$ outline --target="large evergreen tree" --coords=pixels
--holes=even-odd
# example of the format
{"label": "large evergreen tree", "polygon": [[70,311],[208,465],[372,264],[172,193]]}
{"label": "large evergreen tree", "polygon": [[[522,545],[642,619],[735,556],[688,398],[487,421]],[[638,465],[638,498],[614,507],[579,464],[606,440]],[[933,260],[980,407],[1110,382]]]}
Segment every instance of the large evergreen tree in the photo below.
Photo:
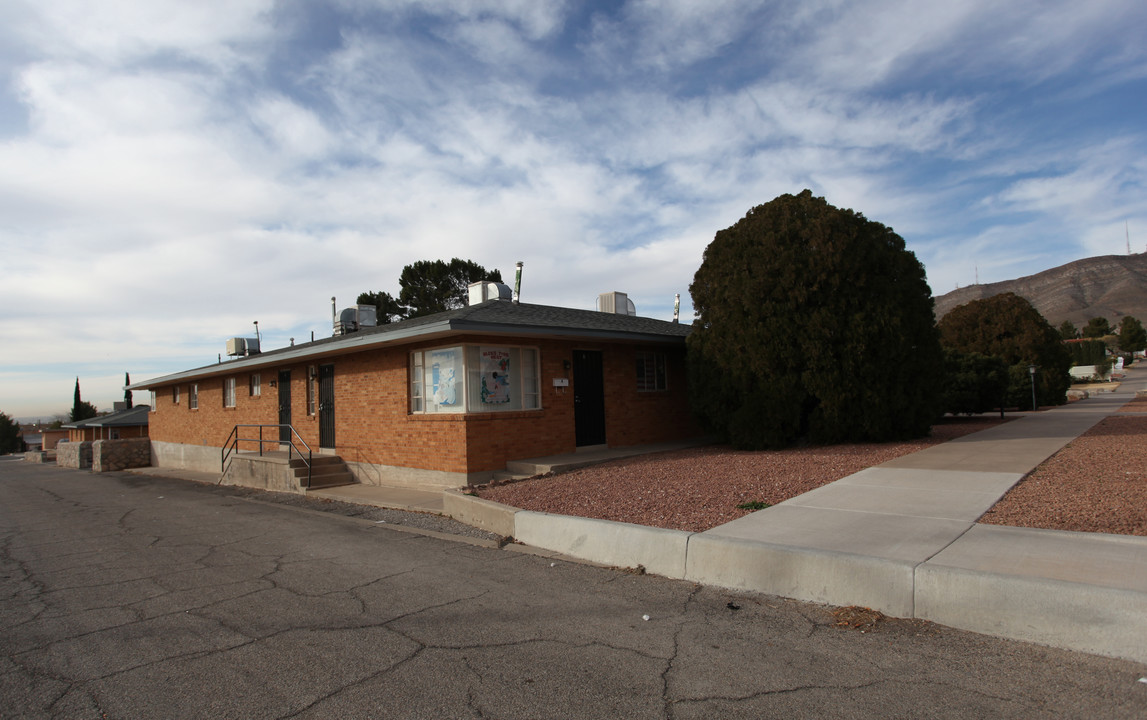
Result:
{"label": "large evergreen tree", "polygon": [[75,384],[73,406],[69,418],[70,422],[76,422],[95,417],[99,413],[95,406],[81,399],[79,380],[77,376]]}
{"label": "large evergreen tree", "polygon": [[934,323],[933,302],[922,264],[891,229],[848,209],[838,209],[807,190],[798,195],[784,195],[753,209],[735,225],[716,233],[690,288],[697,317],[688,340],[690,395],[695,410],[705,427],[742,448],[778,447],[800,442],[874,441],[926,435],[938,412],[938,381],[943,363]]}
{"label": "large evergreen tree", "polygon": [[977,353],[1001,358],[1009,367],[1008,405],[1022,408],[1031,408],[1031,377],[1028,369],[1032,364],[1037,367],[1036,386],[1039,405],[1060,405],[1066,403],[1066,391],[1070,386],[1071,357],[1059,334],[1027,300],[1012,293],[1005,293],[974,301],[953,309],[943,317],[938,326],[944,347],[966,353]]}
{"label": "large evergreen tree", "polygon": [[6,414],[0,411],[0,454],[5,454],[22,451],[24,447],[23,441],[20,435],[20,427],[18,422]]}
{"label": "large evergreen tree", "polygon": [[1088,322],[1081,332],[1083,338],[1096,339],[1100,339],[1113,333],[1108,320],[1104,317],[1092,317]]}
{"label": "large evergreen tree", "polygon": [[366,292],[358,296],[357,303],[376,305],[378,324],[383,324],[464,307],[467,305],[469,284],[480,281],[502,282],[500,272],[496,269],[488,271],[482,266],[469,260],[454,258],[448,262],[441,260],[424,260],[405,266],[399,278],[400,292],[397,299],[386,292]]}
{"label": "large evergreen tree", "polygon": [[1127,352],[1131,352],[1147,350],[1147,332],[1139,320],[1131,316],[1124,316],[1121,320],[1119,330],[1119,349]]}

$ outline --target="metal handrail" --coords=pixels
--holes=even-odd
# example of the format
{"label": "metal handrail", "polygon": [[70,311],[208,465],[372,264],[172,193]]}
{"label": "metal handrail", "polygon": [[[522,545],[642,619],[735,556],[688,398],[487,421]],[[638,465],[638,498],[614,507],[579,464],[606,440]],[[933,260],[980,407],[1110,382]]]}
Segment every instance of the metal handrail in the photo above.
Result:
{"label": "metal handrail", "polygon": [[[264,440],[263,428],[274,428],[281,431],[284,427],[290,430],[286,443],[288,447],[288,466],[293,458],[292,453],[296,453],[303,462],[307,468],[307,474],[305,487],[309,488],[311,483],[313,462],[313,451],[291,424],[239,424],[234,426],[221,450],[221,471],[224,476],[230,465],[233,453],[237,454],[239,450],[239,443],[257,443],[259,456],[263,456],[263,445],[267,444],[280,445],[285,443],[280,437]],[[259,428],[258,438],[245,438],[240,436],[240,428]],[[306,451],[305,455],[296,445],[295,438]]]}

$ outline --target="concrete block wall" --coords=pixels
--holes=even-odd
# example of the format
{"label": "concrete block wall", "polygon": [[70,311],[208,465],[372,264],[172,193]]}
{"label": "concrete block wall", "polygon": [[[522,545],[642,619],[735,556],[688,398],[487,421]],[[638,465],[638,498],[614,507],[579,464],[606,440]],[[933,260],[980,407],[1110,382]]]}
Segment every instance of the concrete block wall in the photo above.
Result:
{"label": "concrete block wall", "polygon": [[147,467],[151,465],[151,442],[148,437],[114,440],[98,440],[92,443],[92,456],[91,467],[93,472],[103,472],[116,471],[131,468]]}
{"label": "concrete block wall", "polygon": [[61,442],[57,445],[56,454],[56,460],[57,466],[74,469],[89,469],[92,465],[92,442],[88,441],[81,442]]}

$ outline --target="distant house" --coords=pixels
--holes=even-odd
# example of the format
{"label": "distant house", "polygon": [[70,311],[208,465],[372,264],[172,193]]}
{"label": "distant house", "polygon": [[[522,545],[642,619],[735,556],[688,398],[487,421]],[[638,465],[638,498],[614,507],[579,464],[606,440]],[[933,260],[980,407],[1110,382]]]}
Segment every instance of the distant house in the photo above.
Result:
{"label": "distant house", "polygon": [[47,451],[54,450],[60,441],[66,441],[69,436],[69,431],[61,427],[60,429],[50,429],[46,428],[41,430],[42,442],[42,450]]}
{"label": "distant house", "polygon": [[[280,426],[257,429],[268,440],[298,436],[314,451],[340,455],[360,483],[445,488],[482,483],[512,460],[572,452],[585,446],[624,446],[682,440],[700,434],[688,410],[684,345],[690,326],[632,315],[624,293],[603,294],[603,312],[520,303],[509,300],[508,288],[493,282],[472,285],[469,307],[376,327],[354,322],[354,310],[344,311],[333,337],[261,353],[133,384],[131,390],[150,390],[153,398],[150,428],[154,464],[219,472],[222,447],[238,425]],[[229,340],[229,350],[238,353],[247,342]]]}
{"label": "distant house", "polygon": [[112,440],[145,437],[149,436],[149,422],[150,408],[144,404],[130,409],[62,425],[68,432],[68,442],[78,442],[100,440]]}

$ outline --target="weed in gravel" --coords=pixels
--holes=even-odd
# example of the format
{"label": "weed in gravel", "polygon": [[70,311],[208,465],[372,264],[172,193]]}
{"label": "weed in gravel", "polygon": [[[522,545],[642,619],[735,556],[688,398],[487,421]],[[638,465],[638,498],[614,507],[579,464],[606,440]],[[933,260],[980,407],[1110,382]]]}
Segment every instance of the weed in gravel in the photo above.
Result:
{"label": "weed in gravel", "polygon": [[748,501],[737,505],[737,509],[752,510],[754,511],[761,510],[771,507],[769,503],[762,501],[755,500],[753,501]]}

